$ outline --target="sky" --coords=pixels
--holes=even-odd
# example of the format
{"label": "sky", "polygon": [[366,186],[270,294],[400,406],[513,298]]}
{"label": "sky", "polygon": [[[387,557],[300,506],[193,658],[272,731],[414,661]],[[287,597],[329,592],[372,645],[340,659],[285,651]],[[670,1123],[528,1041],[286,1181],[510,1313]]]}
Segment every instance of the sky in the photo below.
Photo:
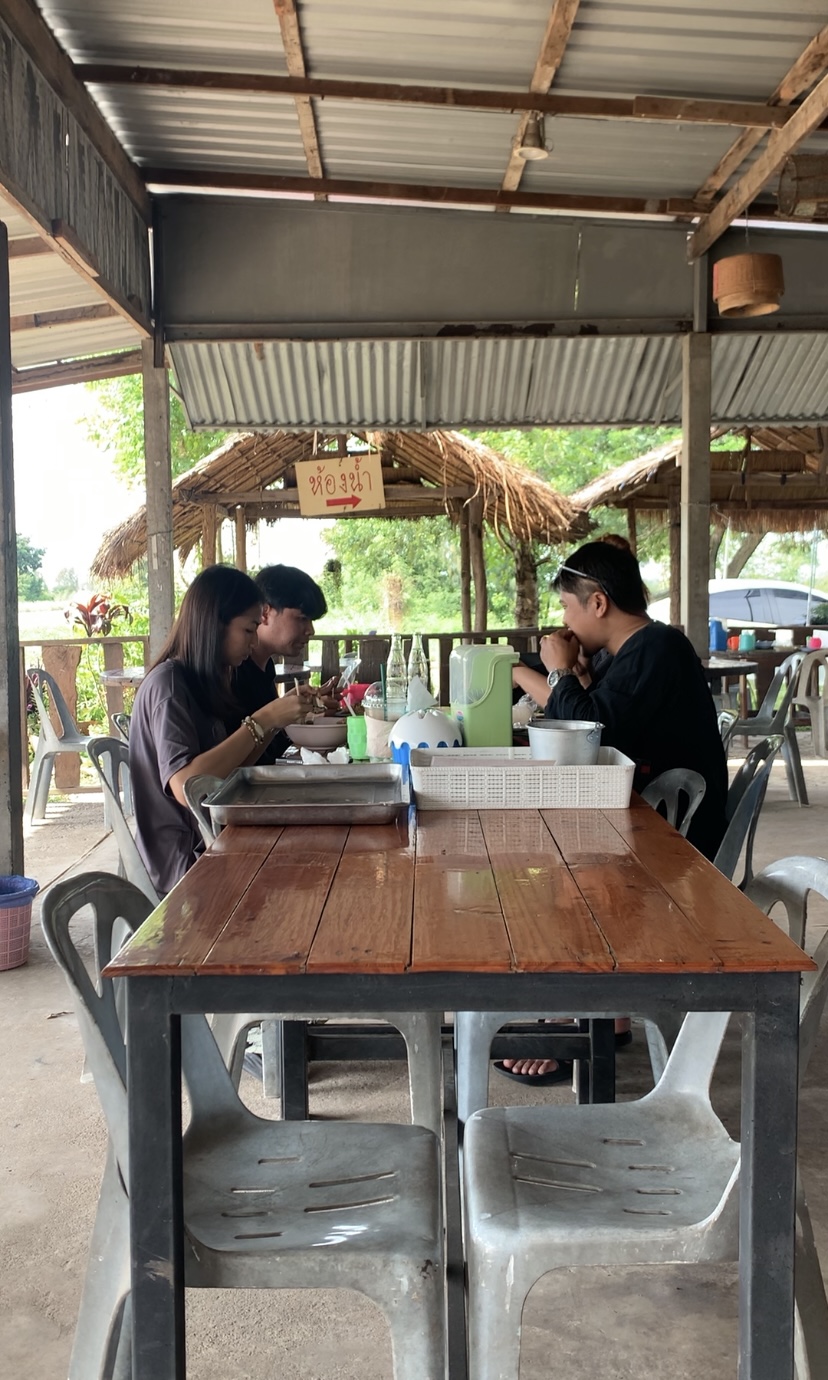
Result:
{"label": "sky", "polygon": [[[109,456],[87,438],[83,420],[92,410],[93,396],[82,384],[15,396],[13,403],[13,433],[17,532],[44,550],[43,575],[48,586],[65,567],[74,569],[82,581],[105,533],[132,513],[144,501],[142,492],[129,488],[115,473]],[[283,520],[269,528],[261,525],[259,545],[251,534],[248,539],[249,568],[277,561],[300,566],[316,577],[331,553],[322,541],[323,521]]]}

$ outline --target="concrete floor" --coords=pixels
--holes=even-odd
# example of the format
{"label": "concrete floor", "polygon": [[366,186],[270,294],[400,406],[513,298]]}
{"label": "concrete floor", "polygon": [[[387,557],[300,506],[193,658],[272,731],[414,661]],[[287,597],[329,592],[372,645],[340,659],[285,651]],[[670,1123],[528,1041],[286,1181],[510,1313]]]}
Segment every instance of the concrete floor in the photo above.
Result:
{"label": "concrete floor", "polygon": [[[105,1134],[93,1084],[80,1084],[81,1045],[65,984],[34,928],[29,965],[0,975],[0,1036],[5,1053],[0,1098],[0,1380],[64,1380],[67,1368],[104,1153]],[[538,1283],[526,1305],[521,1380],[644,1380],[693,1380],[736,1376],[737,1275],[732,1267],[559,1271]],[[388,1380],[392,1377],[390,1348],[381,1316],[368,1301],[346,1291],[199,1292],[188,1293],[189,1380]],[[47,822],[28,839],[26,871],[45,885],[67,871],[114,870],[113,840],[104,838],[100,800],[86,796],[67,806],[52,804]],[[319,1117],[393,1121],[406,1119],[406,1078],[401,1064],[319,1066],[312,1075],[312,1113]],[[812,804],[806,811],[788,801],[782,766],[775,767],[758,834],[757,866],[791,853],[828,854],[828,762],[810,761],[805,766]],[[821,1256],[828,1263],[828,1041],[823,1034],[812,1061],[801,1099],[801,1161]],[[738,1134],[739,1038],[729,1034],[714,1085],[714,1101],[732,1131]],[[642,1033],[619,1058],[619,1094],[634,1097],[651,1085]],[[538,1090],[533,1097],[493,1074],[492,1101],[560,1101],[570,1095],[559,1089]],[[242,1094],[259,1115],[277,1116],[279,1104],[262,1100],[253,1079],[243,1077]],[[828,920],[828,906],[813,910],[807,946],[813,948]]]}

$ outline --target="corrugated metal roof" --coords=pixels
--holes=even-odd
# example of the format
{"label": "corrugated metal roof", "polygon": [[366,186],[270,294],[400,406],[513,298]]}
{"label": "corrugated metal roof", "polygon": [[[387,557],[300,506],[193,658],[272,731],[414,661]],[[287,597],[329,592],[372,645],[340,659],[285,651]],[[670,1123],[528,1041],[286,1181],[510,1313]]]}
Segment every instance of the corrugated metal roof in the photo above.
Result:
{"label": "corrugated metal roof", "polygon": [[10,201],[0,195],[0,222],[5,223],[10,239],[29,237],[33,232],[30,222],[14,207]]}
{"label": "corrugated metal roof", "polygon": [[12,338],[12,360],[14,368],[23,368],[134,347],[140,342],[140,336],[123,317],[114,316],[94,321],[71,323],[15,332]]}
{"label": "corrugated metal roof", "polygon": [[[607,425],[655,424],[680,421],[681,379],[681,339],[667,336],[560,339],[307,342],[258,342],[254,344],[175,344],[170,349],[188,414],[195,427],[235,426],[244,428],[385,427],[408,429],[454,426]],[[828,419],[828,336],[806,332],[798,335],[732,335],[713,338],[713,420],[718,423],[775,422],[817,423]]]}
{"label": "corrugated metal roof", "polygon": [[138,0],[38,0],[39,7],[58,40],[75,62],[113,61],[126,63],[187,66],[239,71],[287,72],[272,0]]}
{"label": "corrugated metal roof", "polygon": [[515,127],[515,116],[503,113],[487,113],[464,110],[451,111],[411,106],[388,107],[327,99],[317,104],[321,149],[325,168],[330,176],[372,180],[426,182],[433,181],[456,185],[485,186],[500,185]]}

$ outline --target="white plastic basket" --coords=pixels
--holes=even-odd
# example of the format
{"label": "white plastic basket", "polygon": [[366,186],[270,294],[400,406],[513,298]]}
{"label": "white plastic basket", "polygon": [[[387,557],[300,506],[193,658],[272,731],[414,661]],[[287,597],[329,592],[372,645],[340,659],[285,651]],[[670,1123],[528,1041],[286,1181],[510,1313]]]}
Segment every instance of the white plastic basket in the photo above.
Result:
{"label": "white plastic basket", "polygon": [[482,748],[461,750],[443,749],[434,750],[412,749],[410,756],[411,780],[417,806],[421,810],[470,809],[590,808],[595,809],[626,808],[629,804],[633,781],[634,762],[616,749],[602,746],[596,766],[560,766],[533,759],[528,748]]}

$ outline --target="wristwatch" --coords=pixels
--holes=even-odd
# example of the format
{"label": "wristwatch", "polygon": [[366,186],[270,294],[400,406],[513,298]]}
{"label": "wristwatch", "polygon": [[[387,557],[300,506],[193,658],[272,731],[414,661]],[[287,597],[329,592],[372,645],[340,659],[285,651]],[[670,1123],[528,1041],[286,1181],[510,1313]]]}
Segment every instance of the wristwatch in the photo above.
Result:
{"label": "wristwatch", "polygon": [[548,686],[552,689],[556,686],[562,677],[578,675],[574,668],[566,668],[562,669],[555,669],[549,672],[547,679]]}

